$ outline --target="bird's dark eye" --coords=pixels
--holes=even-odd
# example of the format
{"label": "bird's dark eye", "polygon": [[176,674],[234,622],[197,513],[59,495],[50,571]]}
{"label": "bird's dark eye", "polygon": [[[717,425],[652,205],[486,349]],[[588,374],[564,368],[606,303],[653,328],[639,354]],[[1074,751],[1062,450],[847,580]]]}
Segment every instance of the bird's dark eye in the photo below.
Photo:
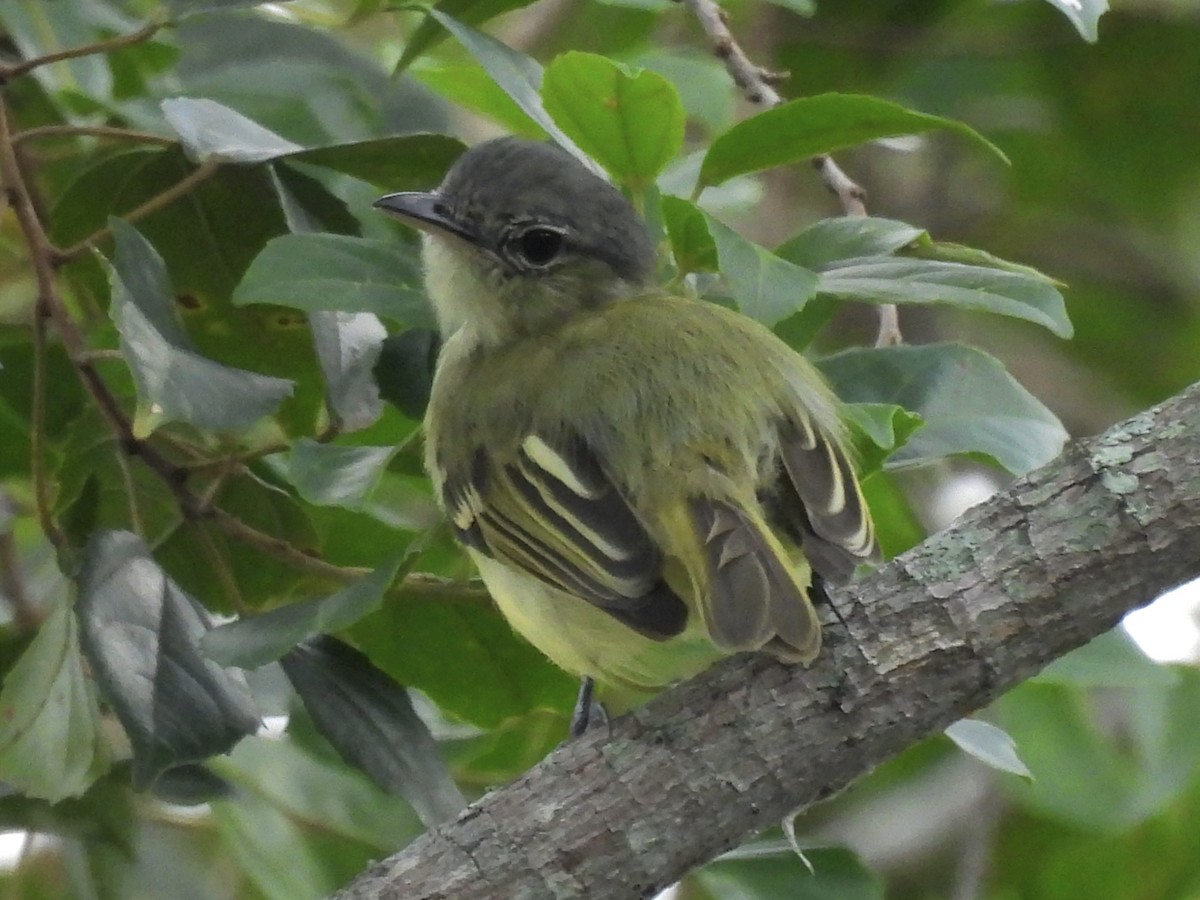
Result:
{"label": "bird's dark eye", "polygon": [[561,232],[549,228],[533,227],[523,232],[516,238],[515,248],[520,257],[529,265],[539,267],[547,265],[559,255],[564,243],[564,238]]}

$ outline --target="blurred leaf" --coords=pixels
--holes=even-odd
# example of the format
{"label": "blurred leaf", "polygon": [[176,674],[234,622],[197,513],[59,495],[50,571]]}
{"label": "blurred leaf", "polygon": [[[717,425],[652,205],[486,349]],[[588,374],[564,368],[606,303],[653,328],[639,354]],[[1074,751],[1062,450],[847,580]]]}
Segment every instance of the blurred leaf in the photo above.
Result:
{"label": "blurred leaf", "polygon": [[789,900],[884,900],[884,884],[881,878],[866,868],[851,851],[838,848],[805,848],[805,856],[812,865],[812,873],[799,857],[790,851],[753,858],[720,858],[692,874],[688,880],[697,883],[712,900]]}
{"label": "blurred leaf", "polygon": [[268,0],[166,0],[166,5],[172,16],[178,19],[204,12],[260,5]]}
{"label": "blurred leaf", "polygon": [[545,71],[540,91],[545,109],[579,147],[597,161],[618,181],[637,193],[644,190],[679,152],[684,137],[684,111],[677,92],[667,78],[648,70],[631,71],[605,57],[581,52],[568,52],[557,57]]}
{"label": "blurred leaf", "polygon": [[397,241],[387,241],[328,234],[288,234],[272,239],[252,263],[233,295],[233,303],[242,306],[258,303],[283,305],[307,311],[335,311],[345,313],[375,313],[409,324],[431,324],[431,316],[424,296],[420,267],[412,250]]}
{"label": "blurred leaf", "polygon": [[317,857],[311,840],[299,826],[281,810],[252,794],[240,794],[233,799],[212,803],[212,815],[223,843],[245,876],[267,900],[319,900],[332,892],[338,886]]}
{"label": "blurred leaf", "polygon": [[287,159],[331,169],[392,191],[429,189],[439,183],[450,166],[466,147],[462,142],[450,136],[438,134],[409,134],[333,145],[298,151],[289,155]]}
{"label": "blurred leaf", "polygon": [[662,216],[671,244],[676,267],[682,273],[719,271],[717,247],[709,228],[707,217],[696,205],[679,197],[665,195],[661,197]]}
{"label": "blurred leaf", "polygon": [[459,781],[483,788],[507,783],[537,763],[568,737],[568,717],[564,711],[535,710],[524,715],[511,718],[483,734],[444,743],[451,767]]}
{"label": "blurred leaf", "polygon": [[895,220],[871,217],[841,216],[822,220],[806,228],[777,248],[776,254],[796,264],[820,271],[835,261],[851,258],[889,255],[925,236],[925,231]]}
{"label": "blurred leaf", "polygon": [[257,163],[294,153],[304,148],[284,138],[228,107],[209,99],[180,97],[162,101],[161,106],[167,122],[179,136],[192,160],[197,162],[212,161],[239,163]]}
{"label": "blurred leaf", "polygon": [[810,17],[817,12],[816,0],[766,0],[775,5],[805,17]]}
{"label": "blurred leaf", "polygon": [[701,123],[710,131],[724,130],[733,120],[737,99],[736,92],[729,89],[729,75],[721,61],[695,47],[670,48],[661,45],[648,48],[633,58],[632,62],[662,75],[671,81],[679,95],[690,121]]}
{"label": "blurred leaf", "polygon": [[468,109],[501,125],[509,132],[535,140],[546,139],[546,130],[527,114],[478,66],[461,66],[418,67],[411,71],[413,77],[439,95],[459,106]]}
{"label": "blurred leaf", "polygon": [[514,50],[493,37],[468,26],[434,8],[429,13],[431,17],[441,23],[469,52],[493,80],[531,120],[541,127],[554,141],[590,168],[595,166],[557,124],[544,108],[539,94],[543,78],[542,66],[530,57]]}
{"label": "blurred leaf", "polygon": [[1068,18],[1083,39],[1092,44],[1099,39],[1098,29],[1099,17],[1108,10],[1108,0],[1045,0]]}
{"label": "blurred leaf", "polygon": [[722,274],[743,313],[769,326],[799,311],[814,296],[817,278],[815,273],[782,259],[764,248],[745,239],[732,229],[712,217],[707,217],[709,230],[715,244]]}
{"label": "blurred leaf", "polygon": [[372,374],[388,332],[374,314],[314,311],[309,316],[314,342],[325,383],[327,405],[340,431],[349,432],[368,427],[378,419],[382,411],[381,397]]}
{"label": "blurred leaf", "polygon": [[540,709],[564,713],[572,708],[578,683],[516,634],[496,609],[489,605],[468,600],[422,600],[401,595],[387,601],[382,608],[353,627],[351,634],[373,662],[402,684],[423,691],[444,711],[484,728],[494,728],[507,719]]}
{"label": "blurred leaf", "polygon": [[282,664],[318,729],[348,762],[366,772],[382,789],[405,797],[429,829],[453,818],[466,806],[466,801],[450,777],[426,724],[415,714],[404,688],[375,666],[362,653],[335,639],[323,636],[298,647],[283,658]]}
{"label": "blurred leaf", "polygon": [[843,414],[855,438],[864,438],[855,440],[856,469],[860,477],[880,469],[889,455],[904,444],[924,424],[920,416],[893,404],[861,403],[844,404]]}
{"label": "blurred leaf", "polygon": [[[440,0],[433,9],[466,25],[476,25],[509,11],[522,8],[531,4],[534,0]],[[397,77],[417,58],[446,37],[448,27],[439,16],[431,15],[425,18],[410,37],[392,75]]]}
{"label": "blurred leaf", "polygon": [[289,165],[278,163],[268,167],[289,231],[296,233],[324,231],[357,236],[361,230],[358,220],[351,214],[344,201],[335,195],[318,180],[301,172]]}
{"label": "blurred leaf", "polygon": [[996,770],[1029,778],[1034,777],[1019,757],[1015,741],[1002,729],[990,723],[978,719],[964,718],[953,723],[944,731],[945,735],[963,751]]}
{"label": "blurred leaf", "polygon": [[184,806],[196,806],[232,795],[234,788],[230,783],[204,766],[197,764],[186,764],[168,769],[159,775],[153,785],[153,792],[155,796],[169,803]]}
{"label": "blurred leaf", "polygon": [[441,345],[440,333],[433,329],[411,329],[385,338],[373,371],[381,396],[411,419],[419,420],[423,418],[429,400],[436,361]]}
{"label": "blurred leaf", "polygon": [[1179,677],[1176,669],[1157,663],[1148,657],[1123,628],[1115,628],[1051,663],[1032,680],[1086,688],[1154,686],[1163,687],[1175,684]]}
{"label": "blurred leaf", "polygon": [[392,557],[363,578],[327,597],[289,604],[258,615],[239,619],[213,629],[202,638],[201,647],[207,656],[222,665],[251,669],[257,668],[277,659],[302,642],[325,632],[339,631],[349,627],[376,608],[408,555],[407,551]]}
{"label": "blurred leaf", "polygon": [[890,257],[862,257],[842,260],[827,265],[819,274],[818,292],[842,298],[884,303],[945,304],[968,310],[990,312],[1029,321],[1043,326],[1062,338],[1071,338],[1073,331],[1061,293],[1049,279],[1008,270],[941,262]]}
{"label": "blurred leaf", "polygon": [[56,802],[83,794],[108,765],[108,752],[100,731],[100,714],[91,680],[85,675],[74,612],[64,603],[48,617],[12,668],[6,672],[0,696],[0,781],[31,797]]}
{"label": "blurred leaf", "polygon": [[946,129],[971,139],[1005,160],[1004,154],[977,132],[962,123],[914,111],[874,97],[844,94],[823,94],[790,101],[743,120],[715,139],[706,153],[700,175],[700,183],[706,186],[717,185],[735,176],[808,160],[812,157],[881,138],[921,133],[936,128]]}
{"label": "blurred leaf", "polygon": [[78,610],[83,648],[102,693],[114,709],[133,745],[133,783],[147,788],[164,769],[226,751],[242,737],[258,730],[258,715],[241,674],[221,668],[200,653],[199,642],[211,626],[206,612],[161,570],[142,541],[133,533],[110,531],[97,534],[86,547],[79,582]]}
{"label": "blurred leaf", "polygon": [[1005,784],[1013,797],[1033,810],[1090,831],[1114,834],[1156,814],[1196,780],[1200,755],[1200,733],[1193,727],[1200,710],[1200,672],[1178,666],[1176,682],[1116,690],[1106,705],[1103,694],[1091,699],[1076,688],[1042,682],[1028,682],[1006,695],[994,708],[1000,723],[1015,737],[1036,780],[1029,784]]}
{"label": "blurred leaf", "polygon": [[901,256],[944,262],[958,263],[971,266],[1002,270],[1059,286],[1060,284],[1035,268],[1003,259],[983,250],[947,241],[934,241],[926,234],[922,234],[910,244],[902,248]]}
{"label": "blurred leaf", "polygon": [[1013,379],[1000,362],[981,351],[956,344],[929,345],[847,350],[819,361],[818,366],[830,380],[839,396],[846,402],[896,404],[920,415],[926,424],[889,460],[889,467],[917,465],[958,453],[986,453],[1014,474],[1022,474],[1053,459],[1060,451],[1068,436],[1056,416]]}
{"label": "blurred leaf", "polygon": [[300,746],[295,730],[305,714],[298,709],[282,738],[255,737],[244,740],[226,757],[214,761],[213,766],[225,779],[245,789],[239,793],[249,802],[269,805],[311,829],[336,833],[363,843],[377,851],[393,851],[420,832],[420,824],[408,805],[386,795],[358,771],[348,768],[323,745],[320,755]]}

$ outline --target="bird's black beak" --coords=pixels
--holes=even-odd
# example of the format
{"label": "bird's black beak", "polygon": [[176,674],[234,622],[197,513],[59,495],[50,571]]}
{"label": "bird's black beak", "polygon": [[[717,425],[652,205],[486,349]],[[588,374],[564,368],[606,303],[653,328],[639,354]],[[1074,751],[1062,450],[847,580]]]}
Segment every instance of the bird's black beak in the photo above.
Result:
{"label": "bird's black beak", "polygon": [[374,202],[373,206],[423,231],[434,233],[450,234],[472,243],[477,243],[477,236],[455,218],[438,192],[400,192],[383,196]]}

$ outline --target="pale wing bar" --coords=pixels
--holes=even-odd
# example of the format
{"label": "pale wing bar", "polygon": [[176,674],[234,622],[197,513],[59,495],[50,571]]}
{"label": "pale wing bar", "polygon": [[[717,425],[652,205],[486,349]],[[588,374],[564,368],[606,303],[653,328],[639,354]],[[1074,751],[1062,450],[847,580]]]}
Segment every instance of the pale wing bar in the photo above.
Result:
{"label": "pale wing bar", "polygon": [[479,464],[479,453],[467,479],[448,478],[443,490],[457,534],[471,547],[597,606],[643,634],[660,640],[680,633],[686,625],[686,606],[662,581],[662,559],[657,547],[587,446],[576,438],[558,450],[534,434],[521,444],[514,461],[492,467]]}
{"label": "pale wing bar", "polygon": [[850,462],[843,449],[827,435],[814,428],[807,418],[797,417],[780,430],[781,459],[788,479],[801,504],[806,527],[803,542],[805,553],[815,569],[830,581],[840,583],[849,579],[858,564],[877,563],[880,559],[872,524]]}

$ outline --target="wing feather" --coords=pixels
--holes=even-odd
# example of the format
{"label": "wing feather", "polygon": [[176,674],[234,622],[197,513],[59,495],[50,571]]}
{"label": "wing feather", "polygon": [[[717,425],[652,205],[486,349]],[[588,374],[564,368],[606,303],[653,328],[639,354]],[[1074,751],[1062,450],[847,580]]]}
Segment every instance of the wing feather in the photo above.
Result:
{"label": "wing feather", "polygon": [[652,638],[665,639],[681,632],[686,625],[687,607],[662,581],[663,557],[640,520],[607,475],[596,456],[581,440],[571,439],[556,447],[538,435],[529,435],[509,458],[480,461],[482,451],[475,454],[467,471],[449,474],[443,485],[444,502],[458,536],[474,549],[600,608],[636,630]]}
{"label": "wing feather", "polygon": [[805,554],[815,570],[829,580],[838,583],[846,582],[860,563],[878,563],[880,557],[871,520],[849,458],[840,443],[814,426],[804,414],[798,414],[780,430],[780,455],[784,472],[783,486],[791,501],[784,503],[797,521]]}

